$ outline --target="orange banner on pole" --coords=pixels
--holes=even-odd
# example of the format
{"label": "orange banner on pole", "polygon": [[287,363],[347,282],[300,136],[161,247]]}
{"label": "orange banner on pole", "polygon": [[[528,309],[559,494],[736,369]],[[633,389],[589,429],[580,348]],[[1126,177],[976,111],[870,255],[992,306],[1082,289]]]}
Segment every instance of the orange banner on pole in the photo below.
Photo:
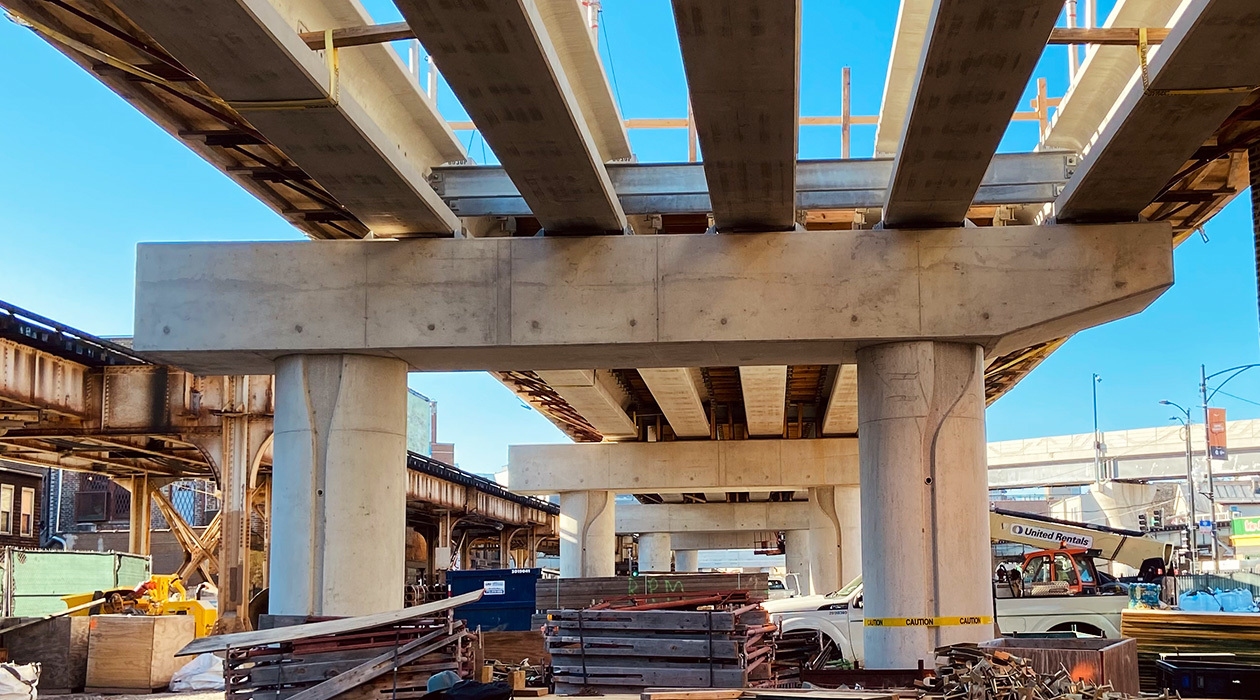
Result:
{"label": "orange banner on pole", "polygon": [[1224,408],[1207,408],[1208,426],[1208,449],[1210,458],[1216,460],[1227,460],[1226,437],[1226,412]]}

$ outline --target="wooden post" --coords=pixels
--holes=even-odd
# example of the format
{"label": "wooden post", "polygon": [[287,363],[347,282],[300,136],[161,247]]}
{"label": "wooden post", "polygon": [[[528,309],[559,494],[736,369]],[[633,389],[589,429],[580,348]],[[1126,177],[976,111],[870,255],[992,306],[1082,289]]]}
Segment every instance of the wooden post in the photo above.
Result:
{"label": "wooden post", "polygon": [[690,98],[688,98],[687,109],[688,147],[688,158],[689,162],[697,162],[697,136]]}
{"label": "wooden post", "polygon": [[1039,130],[1039,144],[1043,146],[1048,126],[1048,106],[1047,83],[1046,78],[1039,78],[1037,82],[1037,96],[1035,106],[1038,118]]}
{"label": "wooden post", "polygon": [[851,98],[851,71],[849,66],[844,66],[842,70],[841,113],[841,155],[844,160],[850,158]]}

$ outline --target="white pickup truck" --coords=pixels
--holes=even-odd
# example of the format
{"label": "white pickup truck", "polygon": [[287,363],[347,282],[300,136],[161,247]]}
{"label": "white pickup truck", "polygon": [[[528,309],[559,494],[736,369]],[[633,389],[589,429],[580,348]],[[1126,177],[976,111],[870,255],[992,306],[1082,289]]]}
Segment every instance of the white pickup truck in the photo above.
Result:
{"label": "white pickup truck", "polygon": [[[1080,595],[1012,598],[997,598],[996,603],[996,620],[1001,633],[1027,632],[1075,631],[1111,638],[1119,638],[1121,612],[1128,604],[1128,595]],[[772,620],[781,624],[784,632],[803,631],[818,631],[830,638],[843,658],[859,665],[863,662],[863,635],[862,582],[859,576],[840,590],[826,595],[815,595],[768,601],[762,604],[771,614]]]}

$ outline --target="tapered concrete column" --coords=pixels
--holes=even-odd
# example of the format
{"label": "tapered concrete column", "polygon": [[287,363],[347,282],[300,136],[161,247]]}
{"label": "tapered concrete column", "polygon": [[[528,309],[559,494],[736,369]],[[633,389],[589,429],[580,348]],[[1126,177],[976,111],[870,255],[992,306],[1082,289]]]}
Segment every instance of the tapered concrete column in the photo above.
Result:
{"label": "tapered concrete column", "polygon": [[785,566],[788,575],[786,583],[790,588],[799,587],[798,593],[806,595],[816,593],[811,584],[811,539],[809,530],[790,530],[785,532]]}
{"label": "tapered concrete column", "polygon": [[610,491],[577,491],[560,493],[560,574],[562,578],[591,577],[606,577],[615,575],[616,546],[614,493]]}
{"label": "tapered concrete column", "polygon": [[356,355],[291,355],[276,361],[276,405],[273,453],[273,511],[270,610],[271,614],[349,616],[397,609],[402,606],[405,562],[406,363],[396,359]]}
{"label": "tapered concrete column", "polygon": [[826,486],[809,489],[810,517],[810,584],[815,593],[824,594],[837,590],[849,580],[860,574],[862,549],[860,493],[858,486]]}
{"label": "tapered concrete column", "polygon": [[675,570],[678,572],[695,572],[699,571],[698,555],[698,550],[675,550],[674,554],[675,564]]}
{"label": "tapered concrete column", "polygon": [[990,623],[957,625],[958,621],[940,620],[941,626],[868,626],[864,628],[866,664],[871,668],[914,668],[920,659],[932,663],[932,650],[940,645],[987,640],[993,636],[985,441],[982,350],[979,346],[924,341],[871,346],[858,351],[859,422],[865,619],[898,618],[986,618]]}
{"label": "tapered concrete column", "polygon": [[644,533],[639,535],[638,546],[638,571],[643,572],[671,572],[671,537],[669,533]]}

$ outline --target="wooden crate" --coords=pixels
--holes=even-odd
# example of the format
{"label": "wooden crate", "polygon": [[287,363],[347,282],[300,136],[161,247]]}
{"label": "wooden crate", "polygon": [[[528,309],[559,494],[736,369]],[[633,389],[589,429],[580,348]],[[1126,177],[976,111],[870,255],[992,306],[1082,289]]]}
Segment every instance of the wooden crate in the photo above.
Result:
{"label": "wooden crate", "polygon": [[481,659],[494,660],[509,664],[518,664],[527,659],[534,665],[548,665],[552,657],[547,653],[545,638],[540,630],[516,631],[481,632]]}
{"label": "wooden crate", "polygon": [[1031,661],[1033,669],[1042,674],[1054,674],[1062,668],[1066,668],[1073,680],[1088,680],[1100,685],[1111,684],[1114,690],[1134,696],[1139,694],[1137,643],[1132,639],[1070,639],[1002,638],[982,643],[982,647],[999,649]]}
{"label": "wooden crate", "polygon": [[90,616],[86,684],[86,692],[123,692],[150,691],[167,686],[174,672],[192,659],[184,657],[174,657],[176,652],[194,639],[194,621],[191,616],[175,615],[154,616],[110,615]]}
{"label": "wooden crate", "polygon": [[[10,661],[21,664],[37,662],[41,664],[40,692],[47,694],[67,694],[81,691],[85,684],[87,663],[89,618],[85,616],[72,616],[53,619],[5,634],[2,641]],[[0,627],[18,623],[32,618],[5,618]]]}

